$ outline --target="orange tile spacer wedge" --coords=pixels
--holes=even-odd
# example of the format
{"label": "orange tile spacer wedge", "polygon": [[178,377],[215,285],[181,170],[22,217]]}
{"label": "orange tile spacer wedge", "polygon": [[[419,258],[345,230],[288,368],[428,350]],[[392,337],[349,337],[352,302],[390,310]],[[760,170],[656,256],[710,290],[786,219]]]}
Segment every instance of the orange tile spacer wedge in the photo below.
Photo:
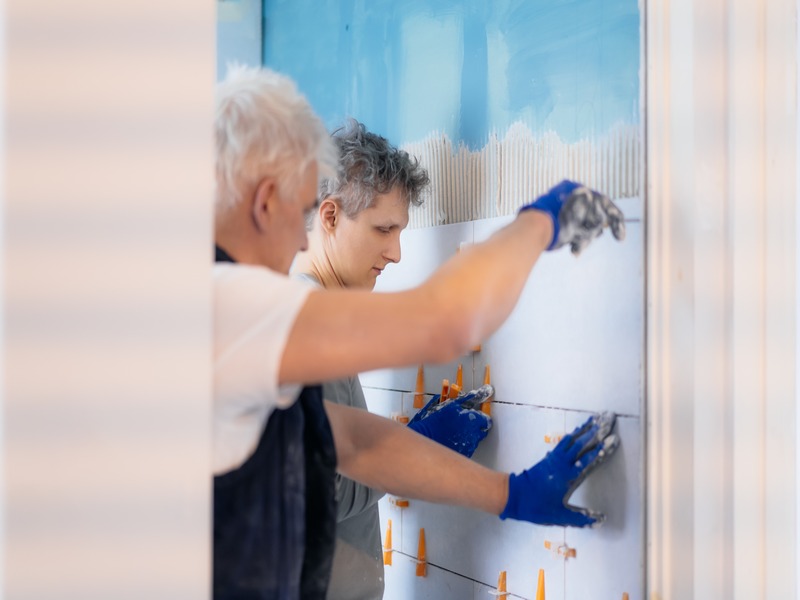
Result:
{"label": "orange tile spacer wedge", "polygon": [[538,579],[536,596],[536,600],[545,600],[545,575],[543,569],[539,569],[538,575]]}
{"label": "orange tile spacer wedge", "polygon": [[406,425],[408,424],[410,420],[408,416],[403,414],[397,413],[393,413],[390,418],[394,421],[399,423],[402,424]]}
{"label": "orange tile spacer wedge", "polygon": [[[485,369],[483,384],[486,385],[491,385],[491,374],[490,365],[486,364]],[[491,400],[486,400],[481,406],[481,410],[485,415],[491,416]]]}
{"label": "orange tile spacer wedge", "polygon": [[419,365],[418,369],[415,392],[413,403],[413,407],[418,409],[424,407],[424,370],[423,365]]}
{"label": "orange tile spacer wedge", "polygon": [[392,565],[392,520],[389,518],[384,545],[383,558],[384,565]]}
{"label": "orange tile spacer wedge", "polygon": [[508,596],[507,592],[506,583],[507,575],[506,571],[501,571],[498,578],[497,591],[497,598],[500,600],[507,600]]}
{"label": "orange tile spacer wedge", "polygon": [[442,390],[440,396],[439,402],[441,403],[448,399],[449,395],[449,391],[450,383],[448,379],[442,379]]}
{"label": "orange tile spacer wedge", "polygon": [[426,548],[424,528],[421,528],[419,533],[418,552],[416,570],[416,576],[421,577],[425,577],[427,574],[427,569]]}
{"label": "orange tile spacer wedge", "polygon": [[389,501],[392,505],[398,508],[405,508],[409,507],[410,503],[408,499],[403,498],[391,497]]}

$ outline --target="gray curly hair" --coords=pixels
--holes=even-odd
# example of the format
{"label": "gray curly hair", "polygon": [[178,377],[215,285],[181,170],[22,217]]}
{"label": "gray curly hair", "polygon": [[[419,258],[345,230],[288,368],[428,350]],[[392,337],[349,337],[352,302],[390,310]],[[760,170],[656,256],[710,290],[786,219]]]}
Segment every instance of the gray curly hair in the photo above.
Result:
{"label": "gray curly hair", "polygon": [[430,182],[427,171],[419,165],[419,161],[406,152],[391,145],[386,138],[368,131],[364,125],[354,119],[349,119],[345,125],[333,132],[332,137],[339,150],[339,165],[337,177],[322,179],[320,186],[320,201],[335,194],[344,212],[349,218],[353,218],[363,210],[373,205],[376,194],[385,194],[397,188],[409,205],[420,206],[423,202],[423,193]]}

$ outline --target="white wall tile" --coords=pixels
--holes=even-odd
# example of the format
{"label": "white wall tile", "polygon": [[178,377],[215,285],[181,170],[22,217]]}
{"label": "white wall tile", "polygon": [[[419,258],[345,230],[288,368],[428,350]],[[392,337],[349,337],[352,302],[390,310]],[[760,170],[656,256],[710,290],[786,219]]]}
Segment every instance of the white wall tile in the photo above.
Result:
{"label": "white wall tile", "polygon": [[389,418],[394,414],[399,414],[403,412],[403,394],[399,392],[388,390],[363,387],[364,394],[367,405],[370,412]]}
{"label": "white wall tile", "polygon": [[633,221],[639,221],[643,220],[644,204],[641,198],[637,197],[630,197],[628,198],[621,198],[613,199],[614,203],[620,208],[624,215],[626,223]]}
{"label": "white wall tile", "polygon": [[[531,589],[521,589],[517,582],[510,579],[507,573],[507,582],[506,587],[507,593],[506,600],[534,600],[536,597],[537,586]],[[492,585],[487,585],[475,581],[473,594],[474,600],[498,600],[497,587],[497,582]],[[544,589],[547,600],[563,600],[563,594],[556,595],[552,590],[552,586],[545,575]],[[538,569],[535,575],[538,582]]]}
{"label": "white wall tile", "polygon": [[[476,365],[490,363],[497,400],[571,409],[606,409],[629,415],[640,415],[642,380],[644,322],[643,312],[642,228],[640,223],[630,222],[627,229],[627,239],[621,244],[607,234],[597,240],[577,259],[566,249],[543,255],[533,270],[515,310],[501,328],[482,344],[482,351],[476,359]],[[484,239],[509,219],[493,219],[476,222],[476,240]]]}
{"label": "white wall tile", "polygon": [[[473,242],[473,222],[467,222],[422,229],[406,230],[401,235],[402,258],[398,264],[390,265],[378,279],[375,289],[375,293],[404,290],[418,286],[434,273],[439,266],[456,254],[461,244]],[[466,390],[473,389],[472,366],[472,352],[455,361],[444,365],[425,365],[425,391],[430,394],[440,393],[443,378],[454,382],[458,364],[463,363],[463,381]],[[362,374],[362,384],[369,387],[409,391],[414,391],[416,386],[417,366],[411,366],[407,368],[391,370],[387,369],[373,371]]]}
{"label": "white wall tile", "polygon": [[[403,514],[402,551],[408,554],[416,553],[419,528],[425,527],[428,557],[432,563],[489,585],[496,583],[498,572],[505,570],[518,590],[534,589],[539,568],[545,568],[551,581],[549,586],[555,599],[562,593],[564,566],[562,561],[554,559],[549,551],[544,548],[544,540],[551,540],[557,545],[563,542],[564,528],[542,527],[523,522],[502,521],[496,516],[465,509],[438,505],[416,501]],[[493,407],[494,428],[475,454],[475,460],[501,470],[519,472],[539,461],[550,448],[544,441],[545,434],[555,431],[564,431],[564,412],[535,407],[498,404]]]}
{"label": "white wall tile", "polygon": [[[423,366],[424,392],[429,395],[440,394],[442,387],[442,380],[446,379],[451,383],[455,383],[459,363],[462,367],[463,391],[468,391],[477,387],[474,382],[481,384],[483,380],[483,373],[481,369],[479,377],[475,377],[473,353],[469,353],[453,362],[440,365],[427,364]],[[388,369],[372,371],[365,373],[360,376],[363,386],[375,389],[388,389],[406,392],[415,392],[418,366],[398,369]]]}
{"label": "white wall tile", "polygon": [[395,552],[392,566],[385,567],[385,587],[384,600],[471,600],[473,596],[473,582],[469,579],[457,575],[428,564],[426,577],[417,577],[415,573],[416,569],[416,563],[413,558]]}
{"label": "white wall tile", "polygon": [[463,222],[454,224],[403,231],[401,235],[401,260],[398,264],[389,265],[378,279],[375,288],[375,292],[386,292],[410,289],[420,284],[433,274],[440,265],[456,254],[462,243],[472,243],[474,234],[474,222]]}
{"label": "white wall tile", "polygon": [[[392,517],[395,566],[387,568],[387,600],[414,598],[489,598],[501,570],[507,571],[508,592],[521,598],[535,598],[539,567],[545,569],[547,599],[621,598],[623,591],[635,598],[641,594],[644,569],[641,423],[642,353],[644,331],[641,203],[638,198],[618,201],[627,218],[627,240],[621,244],[605,234],[576,259],[566,250],[545,254],[537,265],[512,316],[501,329],[482,344],[482,350],[462,359],[465,390],[482,383],[485,365],[489,363],[496,394],[492,407],[494,427],[472,459],[493,468],[516,473],[531,466],[553,448],[544,437],[563,435],[596,410],[611,410],[629,416],[617,419],[622,444],[616,455],[587,479],[571,499],[607,513],[608,520],[599,530],[544,527],[501,519],[474,511],[412,500],[409,507],[401,510],[385,497],[380,506],[384,539],[387,519]],[[403,261],[385,272],[376,289],[386,291],[418,285],[463,242],[473,238],[480,242],[512,219],[508,217],[404,232]],[[417,368],[412,367],[395,371],[374,371],[361,376],[370,409],[387,416],[396,411],[411,415]],[[440,366],[425,365],[425,388],[427,394],[440,393],[442,377],[454,381],[458,362]],[[414,562],[407,556],[416,556],[420,526],[426,529],[429,582],[414,576]],[[545,547],[545,541],[577,548],[578,557],[566,560]]]}

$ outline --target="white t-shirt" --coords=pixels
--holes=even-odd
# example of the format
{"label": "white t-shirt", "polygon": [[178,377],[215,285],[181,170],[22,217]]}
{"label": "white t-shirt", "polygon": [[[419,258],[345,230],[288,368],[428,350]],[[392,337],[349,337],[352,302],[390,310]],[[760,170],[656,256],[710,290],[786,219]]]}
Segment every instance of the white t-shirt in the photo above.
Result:
{"label": "white t-shirt", "polygon": [[278,373],[285,346],[296,317],[313,287],[262,267],[217,262],[213,268],[214,352],[214,437],[213,468],[216,475],[237,468],[254,452],[266,422],[274,409],[288,407],[299,397],[300,384],[278,386]]}

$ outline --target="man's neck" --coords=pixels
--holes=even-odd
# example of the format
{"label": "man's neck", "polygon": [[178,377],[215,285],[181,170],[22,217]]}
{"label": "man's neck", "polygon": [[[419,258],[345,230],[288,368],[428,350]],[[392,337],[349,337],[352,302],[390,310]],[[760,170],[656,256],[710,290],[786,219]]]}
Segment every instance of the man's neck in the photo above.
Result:
{"label": "man's neck", "polygon": [[309,274],[317,280],[324,289],[342,289],[346,288],[345,284],[336,274],[329,260],[310,251],[297,256],[292,268],[292,272]]}

